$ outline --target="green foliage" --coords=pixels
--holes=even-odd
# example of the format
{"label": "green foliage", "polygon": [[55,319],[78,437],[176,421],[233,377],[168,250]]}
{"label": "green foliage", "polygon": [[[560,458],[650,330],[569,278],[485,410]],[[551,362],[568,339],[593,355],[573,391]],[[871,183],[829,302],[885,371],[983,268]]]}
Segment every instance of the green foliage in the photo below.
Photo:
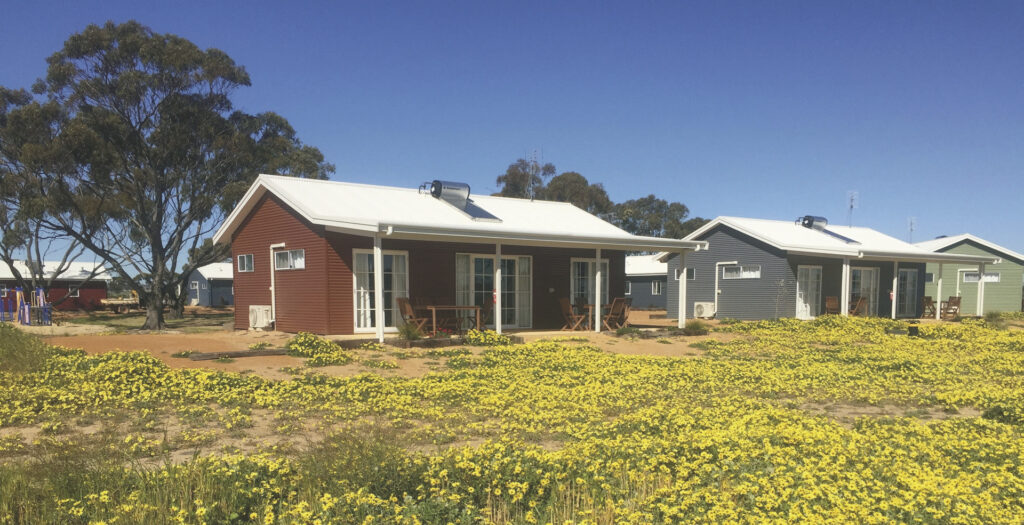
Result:
{"label": "green foliage", "polygon": [[272,347],[271,343],[264,341],[253,343],[247,346],[249,350],[256,351],[266,349]]}
{"label": "green foliage", "polygon": [[194,353],[196,353],[192,350],[185,350],[179,352],[173,353],[169,356],[171,357],[176,358],[187,358]]}
{"label": "green foliage", "polygon": [[418,327],[411,323],[403,323],[398,328],[399,337],[404,340],[411,341],[422,339],[423,334]]}
{"label": "green foliage", "polygon": [[709,221],[700,217],[686,220],[690,211],[684,204],[677,202],[670,203],[651,194],[646,197],[630,200],[616,205],[614,210],[615,222],[620,228],[637,235],[676,238],[682,238]]}
{"label": "green foliage", "polygon": [[608,216],[612,210],[613,204],[601,183],[590,184],[586,178],[577,172],[566,172],[552,178],[547,185],[538,189],[537,198],[551,201],[568,202],[592,214],[602,217]]}
{"label": "green foliage", "polygon": [[447,357],[452,357],[469,355],[471,353],[467,348],[453,347],[452,348],[434,349],[427,350],[424,354],[428,357],[436,358]]}
{"label": "green foliage", "polygon": [[12,324],[0,323],[0,371],[23,373],[39,369],[51,356],[69,353],[70,350],[49,346],[36,337],[22,331]]}
{"label": "green foliage", "polygon": [[619,328],[615,331],[616,335],[620,337],[625,336],[636,336],[641,334],[642,330],[633,326],[624,326]]}
{"label": "green foliage", "polygon": [[499,334],[492,330],[488,330],[480,331],[473,328],[466,332],[465,339],[466,344],[477,346],[490,346],[507,345],[511,344],[511,339],[503,334]]}
{"label": "green foliage", "polygon": [[527,198],[533,198],[543,186],[546,179],[554,175],[556,170],[553,164],[549,163],[542,165],[536,160],[519,159],[509,166],[504,174],[495,179],[501,190],[496,194],[504,197]]}
{"label": "green foliage", "polygon": [[382,369],[396,369],[400,367],[397,362],[381,359],[364,359],[360,361],[360,364],[369,368]]}
{"label": "green foliage", "polygon": [[683,329],[683,333],[688,336],[705,335],[709,333],[710,326],[706,323],[698,319],[691,319],[686,321],[685,325]]}

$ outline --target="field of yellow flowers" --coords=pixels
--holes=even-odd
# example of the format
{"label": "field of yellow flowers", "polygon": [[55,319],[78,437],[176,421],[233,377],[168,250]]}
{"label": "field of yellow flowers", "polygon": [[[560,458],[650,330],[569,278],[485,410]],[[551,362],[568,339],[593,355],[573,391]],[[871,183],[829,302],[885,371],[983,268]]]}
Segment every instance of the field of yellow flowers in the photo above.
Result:
{"label": "field of yellow flowers", "polygon": [[[922,325],[920,337],[908,337],[903,322],[825,317],[808,323],[791,320],[737,324],[722,328],[740,335],[729,342],[704,342],[705,355],[695,359],[615,355],[584,344],[552,341],[488,348],[480,355],[448,350],[445,371],[413,379],[369,374],[333,379],[309,369],[286,382],[198,369],[170,369],[144,352],[93,355],[51,346],[0,325],[0,523],[605,523],[754,522],[891,523],[1024,523],[1024,331],[1001,329],[981,321]],[[284,439],[267,446],[225,449],[221,437],[246,435],[258,414],[266,414]],[[893,414],[845,420],[811,406],[886,407]],[[76,430],[80,425],[103,429],[87,435]]]}

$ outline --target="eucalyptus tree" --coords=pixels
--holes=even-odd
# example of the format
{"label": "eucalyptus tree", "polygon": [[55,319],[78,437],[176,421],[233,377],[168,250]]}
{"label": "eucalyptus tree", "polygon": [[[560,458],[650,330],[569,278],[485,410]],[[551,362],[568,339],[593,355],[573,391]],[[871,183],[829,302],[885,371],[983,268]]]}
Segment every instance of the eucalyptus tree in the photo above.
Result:
{"label": "eucalyptus tree", "polygon": [[234,109],[230,97],[238,88],[251,85],[248,73],[220,49],[201,49],[189,40],[170,34],[159,34],[135,21],[120,24],[92,25],[68,38],[61,49],[49,57],[46,77],[33,88],[37,95],[61,107],[64,113],[58,145],[73,167],[43,173],[49,206],[54,210],[45,223],[97,255],[138,294],[148,310],[143,329],[163,329],[165,305],[177,303],[182,284],[194,268],[223,259],[228,249],[206,242],[258,173],[265,172],[324,179],[334,170],[317,148],[303,144],[287,121],[275,113],[247,114]]}

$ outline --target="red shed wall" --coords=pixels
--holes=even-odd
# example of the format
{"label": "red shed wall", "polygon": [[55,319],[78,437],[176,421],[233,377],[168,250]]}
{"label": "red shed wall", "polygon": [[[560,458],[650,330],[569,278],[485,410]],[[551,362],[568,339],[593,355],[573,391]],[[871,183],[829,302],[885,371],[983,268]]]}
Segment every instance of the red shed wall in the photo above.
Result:
{"label": "red shed wall", "polygon": [[[232,243],[235,295],[235,329],[249,329],[249,305],[271,305],[270,278],[272,262],[268,246],[278,243],[286,243],[286,250],[305,249],[305,269],[291,270],[278,270],[275,274],[277,329],[287,332],[306,331],[323,334],[328,333],[328,310],[326,306],[327,288],[327,248],[323,228],[308,222],[271,194],[263,197],[233,236]],[[242,254],[253,254],[253,272],[238,272],[237,257]]]}
{"label": "red shed wall", "polygon": [[[79,288],[79,297],[69,297],[58,305],[53,306],[57,310],[67,311],[80,310],[97,310],[102,308],[101,300],[107,298],[107,281],[92,281]],[[53,303],[65,296],[71,287],[75,286],[78,282],[58,281],[54,282],[47,294],[47,301]],[[0,286],[5,286],[12,291],[17,286],[17,282],[12,280],[0,280]],[[9,294],[7,298],[13,298],[13,294]]]}

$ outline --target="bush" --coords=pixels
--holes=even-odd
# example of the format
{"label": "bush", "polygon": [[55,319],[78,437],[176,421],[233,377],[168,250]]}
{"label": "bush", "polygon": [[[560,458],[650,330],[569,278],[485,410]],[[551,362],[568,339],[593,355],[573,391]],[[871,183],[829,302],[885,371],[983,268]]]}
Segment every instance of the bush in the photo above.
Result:
{"label": "bush", "polygon": [[353,361],[354,356],[333,342],[310,333],[301,332],[286,343],[289,355],[300,357],[308,357],[307,365],[314,366],[343,365]]}
{"label": "bush", "polygon": [[271,347],[271,343],[264,341],[260,342],[257,342],[249,345],[248,348],[249,350],[254,351],[262,350]]}
{"label": "bush", "polygon": [[40,368],[47,359],[62,352],[56,348],[46,344],[38,338],[21,330],[10,324],[0,323],[0,370],[4,370],[19,373],[29,372]]}
{"label": "bush", "polygon": [[412,323],[404,323],[398,327],[398,332],[400,339],[411,341],[422,339],[423,335],[420,329]]}
{"label": "bush", "polygon": [[705,335],[709,334],[709,325],[706,323],[698,319],[690,319],[685,323],[685,327],[683,329],[683,333],[688,336]]}
{"label": "bush", "polygon": [[1007,326],[1007,319],[1002,312],[987,312],[984,317],[985,322],[991,326],[998,329],[1005,329]]}
{"label": "bush", "polygon": [[629,326],[625,326],[617,329],[615,333],[618,337],[627,336],[633,336],[641,334],[642,332],[641,330],[635,327]]}
{"label": "bush", "polygon": [[499,334],[492,330],[486,330],[482,331],[471,329],[465,335],[465,343],[476,346],[492,346],[507,345],[511,344],[511,339],[505,335]]}

